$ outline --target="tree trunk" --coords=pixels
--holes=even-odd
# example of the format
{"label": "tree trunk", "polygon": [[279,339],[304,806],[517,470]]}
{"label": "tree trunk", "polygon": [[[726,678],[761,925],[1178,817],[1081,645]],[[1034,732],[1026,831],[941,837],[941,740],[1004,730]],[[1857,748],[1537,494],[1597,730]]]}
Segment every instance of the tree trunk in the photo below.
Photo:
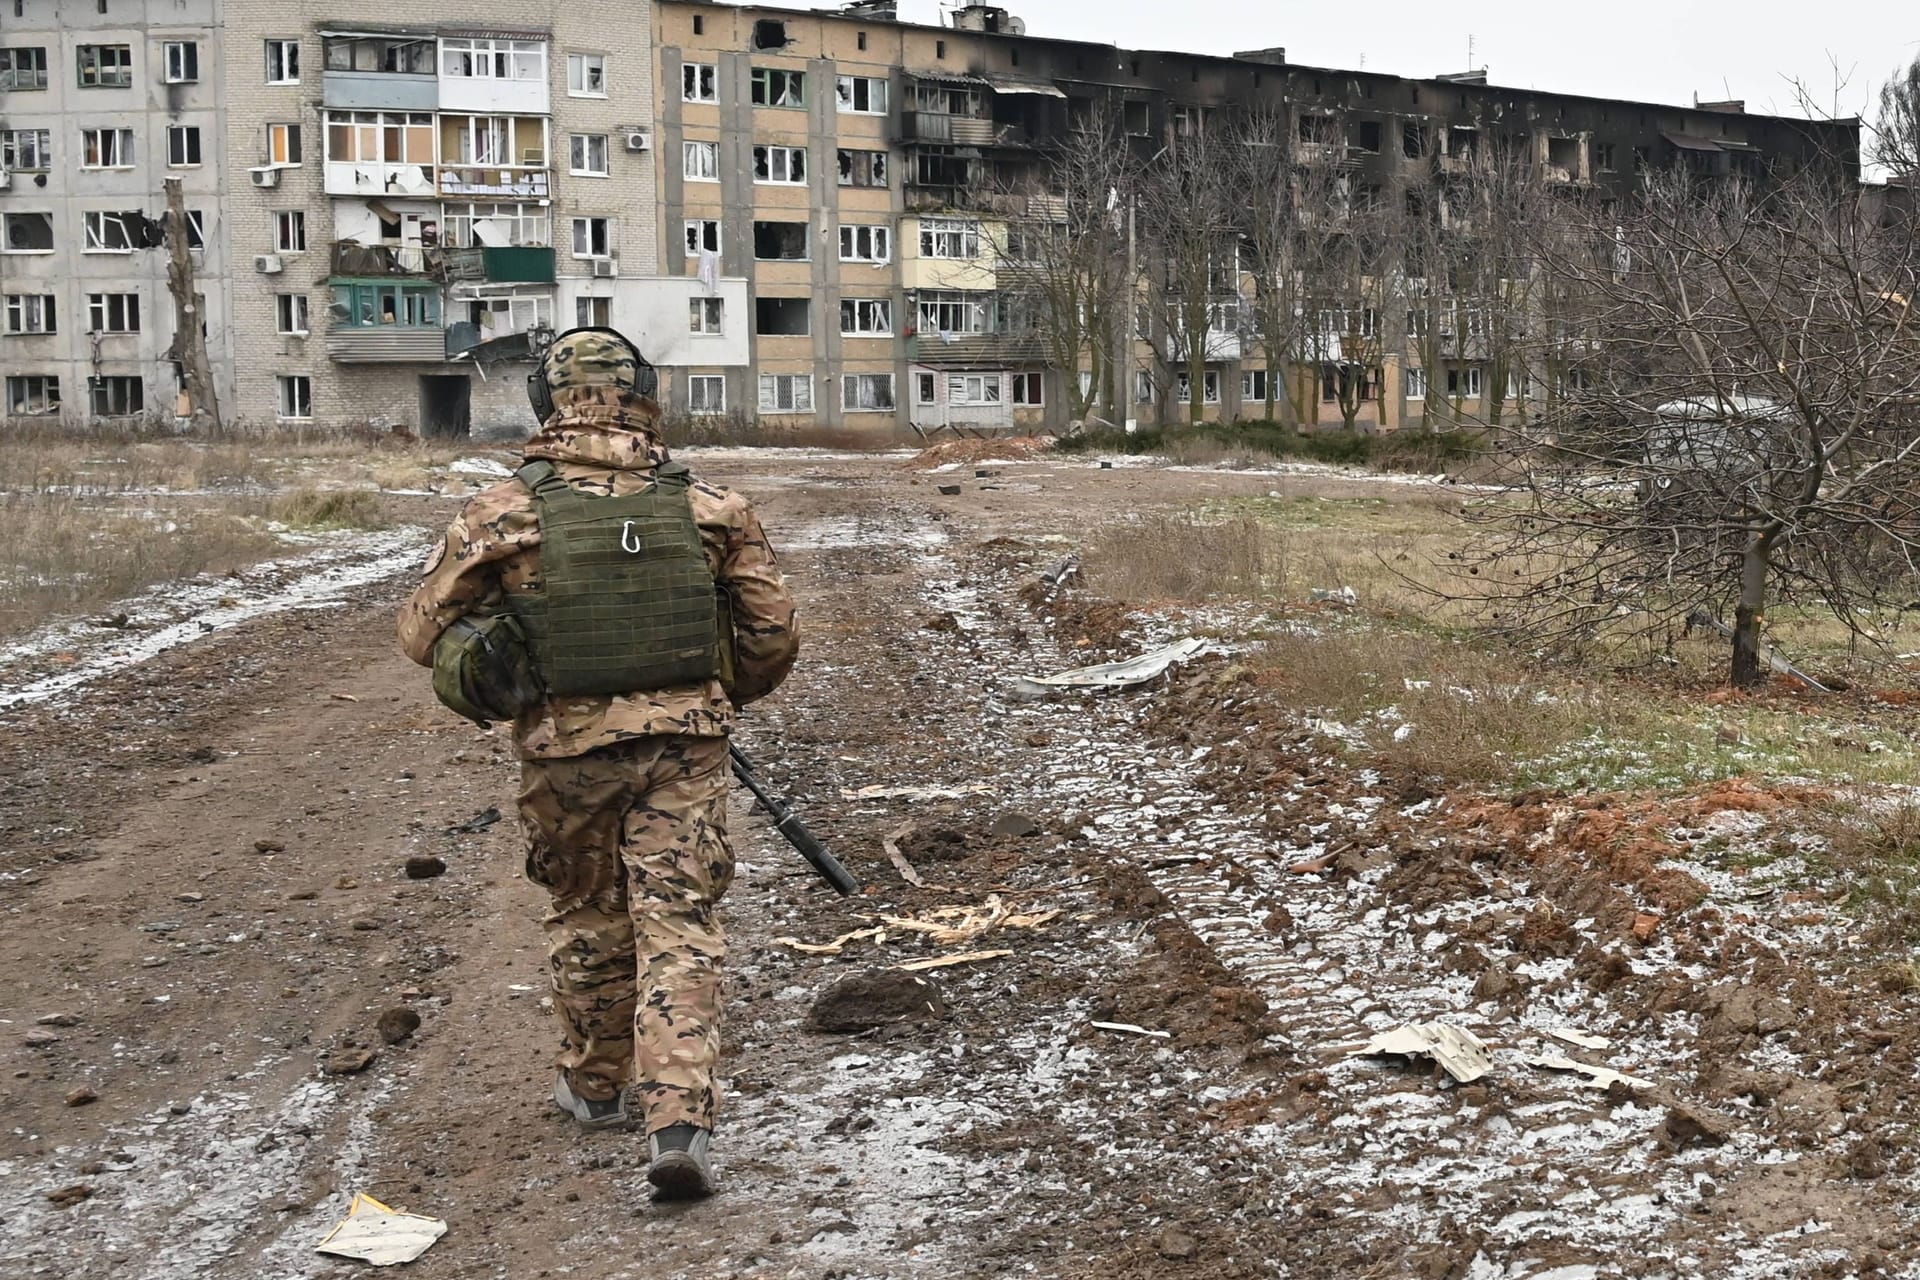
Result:
{"label": "tree trunk", "polygon": [[1765,535],[1755,536],[1743,553],[1739,598],[1736,609],[1730,671],[1730,682],[1738,688],[1755,688],[1764,682],[1766,666],[1761,657],[1760,631],[1762,626],[1771,539]]}
{"label": "tree trunk", "polygon": [[175,177],[163,181],[167,205],[166,228],[169,257],[168,286],[174,308],[175,326],[173,354],[179,364],[189,403],[190,416],[195,425],[217,431],[222,423],[204,335],[201,301],[197,291],[187,233],[187,222],[181,181]]}

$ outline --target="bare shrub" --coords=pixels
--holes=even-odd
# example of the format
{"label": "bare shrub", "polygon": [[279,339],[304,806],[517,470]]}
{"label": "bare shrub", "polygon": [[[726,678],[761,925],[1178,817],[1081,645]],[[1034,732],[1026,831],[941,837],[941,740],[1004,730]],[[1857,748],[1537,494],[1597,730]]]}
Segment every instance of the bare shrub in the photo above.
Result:
{"label": "bare shrub", "polygon": [[376,492],[367,489],[327,490],[300,488],[282,496],[271,505],[272,518],[290,526],[300,528],[333,528],[374,529],[385,528],[390,523],[384,505]]}
{"label": "bare shrub", "polygon": [[1253,517],[1237,515],[1215,520],[1195,513],[1148,516],[1137,522],[1106,527],[1086,553],[1086,573],[1097,588],[1111,597],[1130,600],[1160,599],[1198,602],[1225,596],[1257,601],[1271,599],[1284,590],[1287,579],[1287,540],[1284,533]]}

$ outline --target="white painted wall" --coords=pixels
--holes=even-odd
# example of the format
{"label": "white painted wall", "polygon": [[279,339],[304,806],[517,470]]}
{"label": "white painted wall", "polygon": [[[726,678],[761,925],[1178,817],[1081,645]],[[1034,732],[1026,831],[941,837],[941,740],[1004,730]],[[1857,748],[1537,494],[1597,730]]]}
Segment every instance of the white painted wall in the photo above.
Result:
{"label": "white painted wall", "polygon": [[[612,325],[633,340],[651,363],[664,368],[697,368],[744,367],[748,362],[748,336],[752,320],[747,281],[737,278],[722,278],[713,294],[695,277],[629,277],[614,279],[587,279],[568,277],[560,279],[557,326],[564,330],[574,323],[577,297],[610,297]],[[724,302],[723,333],[715,337],[689,333],[689,299],[718,296]]]}

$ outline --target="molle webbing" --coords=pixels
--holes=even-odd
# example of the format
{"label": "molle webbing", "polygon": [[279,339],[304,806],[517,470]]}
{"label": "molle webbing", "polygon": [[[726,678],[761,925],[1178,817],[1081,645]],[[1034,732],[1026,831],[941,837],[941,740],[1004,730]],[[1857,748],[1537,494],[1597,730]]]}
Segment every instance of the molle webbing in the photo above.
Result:
{"label": "molle webbing", "polygon": [[533,462],[516,473],[535,495],[541,530],[540,591],[508,597],[526,630],[537,668],[551,696],[628,694],[699,683],[719,675],[715,584],[692,510],[687,469],[671,462],[658,468],[649,489],[625,496],[592,496],[575,490],[546,462]]}

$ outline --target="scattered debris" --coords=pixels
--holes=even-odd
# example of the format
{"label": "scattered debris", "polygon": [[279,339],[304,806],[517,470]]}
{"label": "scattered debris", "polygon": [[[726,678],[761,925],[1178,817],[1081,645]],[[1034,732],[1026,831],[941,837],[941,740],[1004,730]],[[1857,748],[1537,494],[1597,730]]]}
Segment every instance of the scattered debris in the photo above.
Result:
{"label": "scattered debris", "polygon": [[1627,1089],[1649,1089],[1654,1087],[1651,1082],[1601,1066],[1580,1062],[1562,1055],[1546,1054],[1524,1058],[1528,1065],[1548,1070],[1575,1073],[1586,1077],[1586,1083],[1602,1089],[1618,1084]]}
{"label": "scattered debris", "polygon": [[[1769,646],[1761,643],[1761,655],[1776,673],[1796,678],[1816,693],[1829,693],[1834,691],[1796,667]],[[1697,608],[1686,617],[1686,624],[1689,629],[1712,630],[1730,641],[1735,637],[1735,630],[1715,617],[1704,608]]]}
{"label": "scattered debris", "polygon": [[59,1043],[63,1038],[53,1032],[43,1029],[29,1030],[22,1038],[22,1043],[28,1048],[45,1048]]}
{"label": "scattered debris", "polygon": [[65,1104],[69,1107],[79,1107],[88,1105],[98,1100],[98,1094],[91,1086],[81,1085],[68,1092],[65,1097]]}
{"label": "scattered debris", "polygon": [[1011,679],[1011,688],[1019,697],[1038,698],[1063,688],[1124,688],[1146,683],[1156,678],[1173,666],[1220,650],[1212,641],[1189,637],[1172,644],[1131,659],[1071,670],[1044,677],[1016,676]]}
{"label": "scattered debris", "polygon": [[962,490],[962,486],[956,484],[950,485],[936,485],[937,492],[943,496],[956,496],[960,494]]}
{"label": "scattered debris", "polygon": [[329,695],[330,699],[347,702],[358,702],[359,698],[355,695],[335,692]]}
{"label": "scattered debris", "polygon": [[817,1030],[832,1032],[857,1032],[884,1025],[943,1020],[947,1015],[947,1006],[939,990],[930,981],[894,970],[874,970],[847,975],[818,996],[809,1013],[809,1023]]}
{"label": "scattered debris", "polygon": [[445,833],[450,835],[461,834],[479,834],[502,820],[501,811],[495,806],[490,806],[463,822],[455,824],[445,829]]}
{"label": "scattered debris", "polygon": [[939,633],[956,633],[962,630],[959,621],[952,611],[946,610],[927,616],[921,623],[922,630]]}
{"label": "scattered debris", "polygon": [[88,1184],[74,1184],[63,1188],[46,1192],[44,1197],[57,1207],[66,1208],[79,1203],[91,1197],[95,1190]]}
{"label": "scattered debris", "polygon": [[1338,588],[1324,589],[1309,589],[1309,603],[1325,603],[1347,608],[1358,607],[1358,595],[1351,586],[1342,586]]}
{"label": "scattered debris", "polygon": [[1042,575],[1042,580],[1049,586],[1057,589],[1070,580],[1080,576],[1081,559],[1077,554],[1070,554],[1057,562]]}
{"label": "scattered debris", "polygon": [[839,955],[850,942],[868,939],[883,940],[886,933],[885,928],[873,927],[849,931],[825,943],[807,943],[795,937],[781,937],[774,939],[775,943],[806,954]]}
{"label": "scattered debris", "polygon": [[926,882],[901,851],[898,840],[912,829],[904,827],[882,836],[882,847],[890,862],[899,872],[904,880],[911,885],[918,888],[927,888]]}
{"label": "scattered debris", "polygon": [[1149,1029],[1135,1024],[1094,1021],[1089,1024],[1093,1028],[1105,1031],[1162,1039],[1171,1039],[1171,1033],[1165,1030]]}
{"label": "scattered debris", "polygon": [[377,1266],[401,1264],[417,1259],[448,1230],[443,1220],[394,1210],[364,1193],[355,1193],[347,1217],[335,1226],[316,1248],[319,1253],[365,1261]]}
{"label": "scattered debris", "polygon": [[1604,1050],[1611,1047],[1611,1042],[1608,1038],[1585,1033],[1572,1029],[1556,1028],[1548,1030],[1546,1034],[1553,1038],[1574,1046],[1591,1050]]}
{"label": "scattered debris", "polygon": [[1704,1109],[1688,1106],[1672,1099],[1662,1099],[1668,1107],[1668,1114],[1656,1132],[1657,1140],[1676,1151],[1696,1143],[1708,1146],[1723,1145],[1731,1135],[1733,1127],[1731,1120]]}
{"label": "scattered debris", "polygon": [[280,840],[262,838],[255,841],[253,846],[256,852],[262,854],[280,853],[286,850],[286,844]]}
{"label": "scattered debris", "polygon": [[1329,852],[1315,857],[1297,862],[1288,867],[1289,873],[1303,875],[1323,872],[1331,868],[1337,860],[1337,854]]}
{"label": "scattered debris", "polygon": [[962,787],[892,786],[874,784],[856,789],[844,789],[839,793],[845,800],[900,799],[917,803],[936,800],[953,800],[992,792],[994,788],[986,784],[974,784]]}
{"label": "scattered debris", "polygon": [[1364,1045],[1347,1051],[1349,1056],[1399,1055],[1413,1057],[1430,1057],[1460,1083],[1469,1083],[1484,1076],[1491,1068],[1486,1045],[1470,1032],[1439,1022],[1408,1024],[1376,1035]]}
{"label": "scattered debris", "polygon": [[1031,929],[1043,926],[1063,913],[1058,909],[1027,913],[1013,913],[998,894],[989,896],[985,904],[972,906],[953,906],[937,908],[918,916],[880,916],[883,926],[927,935],[938,945],[948,946],[967,942],[996,929]]}
{"label": "scattered debris", "polygon": [[447,466],[448,471],[456,474],[482,476],[503,479],[510,477],[513,473],[511,469],[495,459],[482,456],[472,456],[454,461]]}
{"label": "scattered debris", "polygon": [[398,1044],[407,1039],[421,1026],[421,1016],[412,1009],[402,1006],[395,1006],[389,1008],[380,1015],[376,1025],[377,1032],[385,1043],[391,1045]]}
{"label": "scattered debris", "polygon": [[997,959],[1015,954],[1011,950],[1001,949],[956,954],[948,956],[923,959],[904,963],[894,966],[898,970],[914,972]]}
{"label": "scattered debris", "polygon": [[421,880],[439,877],[447,871],[447,864],[442,858],[432,855],[415,855],[407,858],[404,865],[404,872],[408,879]]}
{"label": "scattered debris", "polygon": [[1650,941],[1658,929],[1660,918],[1657,914],[1645,913],[1637,913],[1631,927],[1632,936],[1642,942]]}
{"label": "scattered debris", "polygon": [[37,1025],[56,1027],[69,1028],[79,1025],[81,1020],[79,1016],[70,1013],[60,1012],[40,1016],[36,1021]]}

